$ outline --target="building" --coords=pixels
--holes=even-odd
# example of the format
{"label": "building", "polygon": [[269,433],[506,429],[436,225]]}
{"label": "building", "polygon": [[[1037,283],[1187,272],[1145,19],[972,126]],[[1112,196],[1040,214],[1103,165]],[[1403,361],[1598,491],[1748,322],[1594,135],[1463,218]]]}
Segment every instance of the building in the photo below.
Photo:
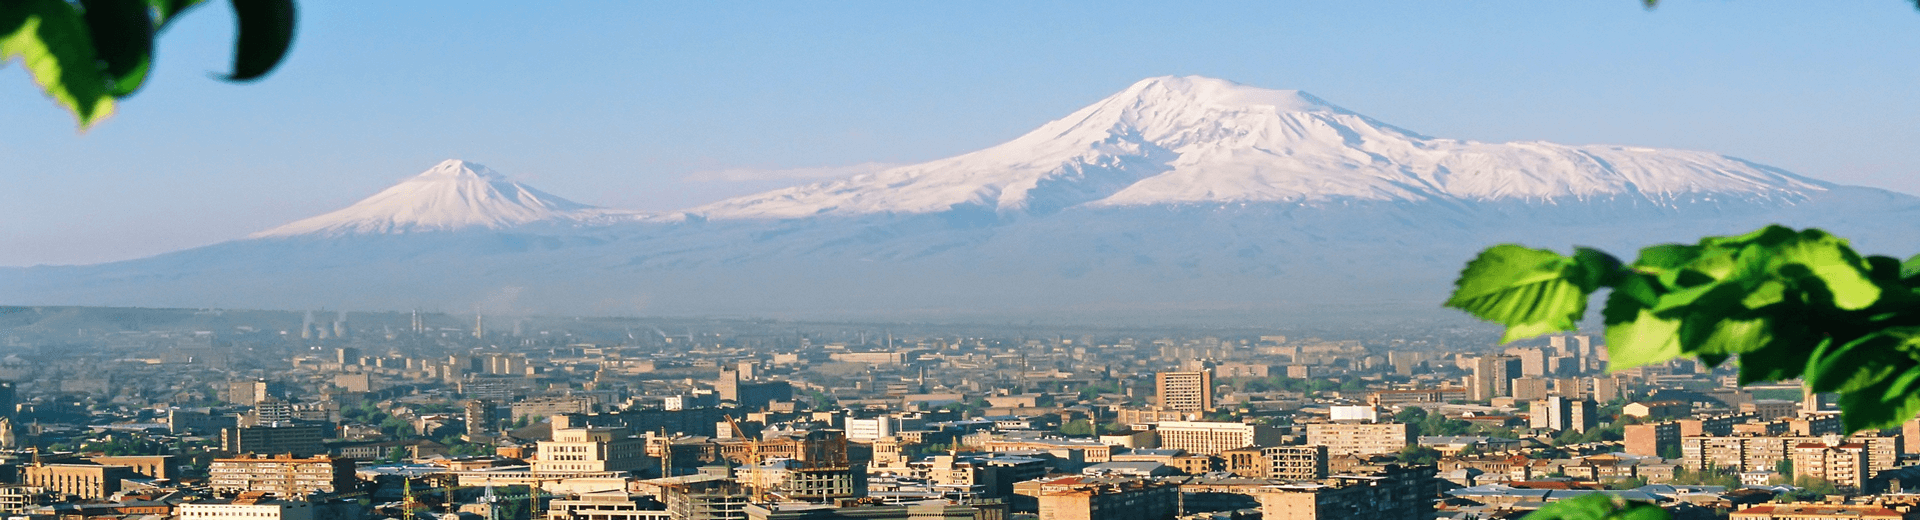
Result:
{"label": "building", "polygon": [[1682,401],[1655,401],[1653,402],[1635,402],[1626,404],[1622,410],[1622,415],[1656,420],[1663,419],[1678,419],[1692,416],[1692,407],[1690,403]]}
{"label": "building", "polygon": [[765,381],[757,382],[742,379],[741,373],[736,370],[721,369],[714,389],[722,401],[731,401],[748,410],[763,410],[772,402],[793,400],[791,383],[783,381]]}
{"label": "building", "polygon": [[1031,491],[1038,502],[1039,520],[1160,520],[1178,515],[1179,488],[1173,485],[1147,480],[1125,478],[1065,477],[1038,482]]}
{"label": "building", "polygon": [[1796,415],[1798,411],[1798,404],[1792,401],[1769,399],[1759,399],[1739,404],[1739,410],[1743,413],[1754,414],[1759,420],[1768,421],[1781,418],[1790,418]]}
{"label": "building", "polygon": [[1325,446],[1279,446],[1262,448],[1261,454],[1267,466],[1264,475],[1260,478],[1296,481],[1313,481],[1325,478],[1328,474],[1328,457],[1329,449]]}
{"label": "building", "polygon": [[1266,487],[1257,495],[1263,518],[1269,520],[1427,520],[1432,517],[1435,470],[1431,467],[1404,468],[1390,465],[1366,475],[1338,475],[1331,477],[1333,484],[1305,483]]}
{"label": "building", "polygon": [[177,520],[312,520],[316,517],[313,502],[270,498],[254,495],[249,495],[230,500],[210,500],[185,502],[176,506],[174,512]]}
{"label": "building", "polygon": [[140,478],[127,466],[111,466],[95,464],[80,464],[58,463],[54,464],[33,464],[23,468],[23,484],[43,489],[48,492],[79,497],[83,499],[102,499],[119,492],[122,487],[122,480]]}
{"label": "building", "polygon": [[574,428],[558,427],[552,431],[552,441],[538,441],[538,459],[534,464],[534,471],[540,473],[594,473],[634,471],[647,467],[649,460],[646,455],[646,439],[627,436],[625,429],[597,427]]}
{"label": "building", "polygon": [[657,487],[672,519],[677,520],[730,520],[746,518],[745,508],[752,498],[746,489],[731,478],[705,474],[663,478],[644,481],[645,484]]}
{"label": "building", "polygon": [[1512,395],[1511,388],[1512,379],[1521,375],[1521,362],[1519,358],[1510,356],[1482,356],[1474,359],[1472,366],[1472,374],[1469,378],[1472,400],[1485,401],[1498,397],[1507,397]]}
{"label": "building", "polygon": [[1624,451],[1630,454],[1651,457],[1664,457],[1679,453],[1681,437],[1679,424],[1674,422],[1662,422],[1660,423],[1632,424],[1624,426]]}
{"label": "building", "polygon": [[236,494],[251,492],[271,493],[279,497],[297,497],[317,493],[339,493],[355,490],[358,482],[354,475],[355,465],[352,459],[323,457],[301,458],[281,456],[214,459],[209,466],[208,486],[217,493]]}
{"label": "building", "polygon": [[104,456],[87,458],[90,462],[106,466],[124,466],[140,477],[156,479],[173,479],[177,477],[177,468],[186,462],[184,456],[174,455],[150,455],[146,456]]}
{"label": "building", "polygon": [[1596,426],[1596,406],[1593,401],[1581,399],[1577,400],[1559,396],[1552,396],[1532,403],[1529,412],[1530,424],[1532,428],[1556,431],[1567,431],[1584,432]]}
{"label": "building", "polygon": [[1733,512],[1729,516],[1729,520],[1920,520],[1920,509],[1904,513],[1891,509],[1879,504],[1788,503],[1787,503],[1757,505]]}
{"label": "building", "polygon": [[1512,397],[1518,401],[1532,401],[1544,399],[1549,395],[1549,379],[1535,377],[1521,377],[1512,380]]}
{"label": "building", "polygon": [[644,503],[623,489],[609,491],[582,493],[576,498],[551,500],[547,506],[547,520],[673,520],[669,511],[650,509],[651,503]]}
{"label": "building", "polygon": [[494,401],[485,399],[473,399],[462,402],[467,436],[485,436],[496,429],[500,422],[500,418],[497,405]]}
{"label": "building", "polygon": [[594,412],[594,400],[584,396],[548,396],[544,397],[534,397],[511,404],[511,420],[518,421],[525,418],[530,420],[566,414],[585,414]]}
{"label": "building", "polygon": [[227,403],[246,406],[252,406],[264,400],[271,399],[284,399],[287,395],[287,387],[282,383],[265,381],[264,379],[241,381],[230,381],[222,398]]}
{"label": "building", "polygon": [[1214,401],[1211,371],[1202,370],[1189,372],[1160,372],[1155,374],[1155,386],[1158,400],[1157,404],[1163,409],[1188,412],[1205,412],[1214,410]]}
{"label": "building", "polygon": [[1396,453],[1413,442],[1412,432],[1405,423],[1323,423],[1307,425],[1307,445],[1326,446],[1329,453],[1337,455],[1359,454],[1364,455]]}
{"label": "building", "polygon": [[1467,400],[1470,396],[1469,388],[1452,386],[1446,387],[1423,389],[1397,390],[1381,390],[1369,394],[1369,402],[1382,406],[1427,402],[1432,403],[1444,403]]}
{"label": "building", "polygon": [[[1681,441],[1682,466],[1694,472],[1706,467],[1720,468],[1737,472],[1760,471],[1772,471],[1783,461],[1792,460],[1797,448],[1806,444],[1833,446],[1845,444],[1858,444],[1865,459],[1865,478],[1871,478],[1896,467],[1899,453],[1898,437],[1863,435],[1842,438],[1832,435],[1824,437],[1781,436],[1682,436]],[[1802,472],[1796,463],[1796,473]]]}
{"label": "building", "polygon": [[844,427],[847,439],[853,441],[871,443],[885,437],[893,436],[902,431],[926,429],[926,420],[919,413],[905,416],[885,416],[868,419],[859,419],[849,418],[844,421]]}
{"label": "building", "polygon": [[1279,444],[1282,436],[1281,431],[1275,427],[1232,422],[1169,421],[1156,423],[1155,428],[1158,433],[1161,448],[1185,450],[1190,453],[1202,455],[1215,455],[1232,449],[1250,446],[1270,446]]}
{"label": "building", "polygon": [[1866,444],[1854,442],[1840,442],[1837,438],[1819,442],[1804,442],[1795,444],[1791,449],[1792,468],[1796,481],[1801,478],[1815,478],[1825,480],[1844,490],[1862,491],[1868,489],[1868,481],[1873,475],[1869,473],[1868,449]]}
{"label": "building", "polygon": [[329,427],[320,424],[286,423],[270,423],[253,426],[240,426],[223,429],[221,433],[221,450],[235,454],[289,454],[295,456],[311,456],[328,453],[322,442],[328,435]]}
{"label": "building", "polygon": [[171,433],[182,435],[205,435],[217,433],[224,429],[238,426],[238,419],[235,415],[213,413],[210,409],[188,409],[174,408],[169,410],[166,422]]}

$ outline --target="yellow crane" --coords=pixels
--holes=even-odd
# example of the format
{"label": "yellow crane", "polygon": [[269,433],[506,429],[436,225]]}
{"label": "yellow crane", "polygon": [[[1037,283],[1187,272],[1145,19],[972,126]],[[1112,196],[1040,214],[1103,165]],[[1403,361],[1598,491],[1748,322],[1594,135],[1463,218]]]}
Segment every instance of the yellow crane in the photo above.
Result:
{"label": "yellow crane", "polygon": [[765,483],[760,480],[760,467],[762,463],[758,441],[751,438],[731,415],[724,415],[728,424],[738,436],[745,440],[746,459],[749,473],[748,480],[751,490],[751,502],[756,503],[765,503]]}

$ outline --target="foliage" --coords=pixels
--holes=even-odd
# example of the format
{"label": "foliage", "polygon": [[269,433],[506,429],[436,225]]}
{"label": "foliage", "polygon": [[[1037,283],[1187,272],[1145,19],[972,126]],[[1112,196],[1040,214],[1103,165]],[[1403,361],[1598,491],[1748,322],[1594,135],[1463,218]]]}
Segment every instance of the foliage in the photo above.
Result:
{"label": "foliage", "polygon": [[1722,486],[1731,489],[1738,488],[1742,486],[1739,476],[1732,471],[1711,466],[1698,471],[1692,471],[1682,467],[1676,468],[1674,478],[1668,483],[1676,485],[1697,485]]}
{"label": "foliage", "polygon": [[1441,453],[1436,449],[1415,444],[1411,444],[1401,449],[1396,455],[1397,460],[1410,464],[1433,464],[1441,457]]}
{"label": "foliage", "polygon": [[1622,500],[1603,493],[1595,493],[1574,498],[1552,502],[1526,517],[1526,520],[1669,520],[1670,516],[1666,511],[1652,504]]}
{"label": "foliage", "polygon": [[[0,3],[0,65],[20,57],[24,67],[46,94],[75,115],[82,130],[113,113],[116,99],[132,95],[143,85],[151,68],[155,36],[185,11],[206,2],[202,0],[8,0]],[[223,78],[230,81],[247,81],[263,77],[281,61],[292,43],[295,10],[292,0],[231,0],[238,27],[233,72]]]}
{"label": "foliage", "polygon": [[1076,419],[1063,424],[1059,429],[1060,433],[1072,436],[1090,436],[1094,434],[1095,430],[1095,426],[1087,419]]}
{"label": "foliage", "polygon": [[163,443],[151,440],[114,437],[101,442],[87,442],[79,445],[79,451],[86,452],[99,452],[107,456],[126,456],[159,455],[170,454],[171,450]]}
{"label": "foliage", "polygon": [[1920,412],[1920,291],[1920,256],[1904,262],[1886,256],[1859,256],[1844,240],[1819,230],[1796,231],[1776,225],[1743,235],[1705,238],[1695,245],[1668,244],[1644,248],[1633,263],[1625,264],[1605,253],[1581,247],[1571,256],[1509,244],[1489,248],[1466,266],[1447,305],[1506,326],[1504,341],[1569,330],[1584,316],[1589,296],[1601,288],[1611,288],[1603,312],[1611,364],[1618,370],[1690,355],[1713,366],[1739,355],[1740,383],[1804,378],[1814,392],[1840,392],[1846,431],[1890,427]]}

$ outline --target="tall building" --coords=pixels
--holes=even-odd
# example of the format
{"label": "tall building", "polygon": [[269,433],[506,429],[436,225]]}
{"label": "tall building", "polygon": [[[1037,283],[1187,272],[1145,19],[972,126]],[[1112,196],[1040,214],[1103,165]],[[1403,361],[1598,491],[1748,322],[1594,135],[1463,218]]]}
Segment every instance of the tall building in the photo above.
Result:
{"label": "tall building", "polygon": [[1202,370],[1187,372],[1156,372],[1155,383],[1159,405],[1165,409],[1179,411],[1196,411],[1205,412],[1214,410],[1212,376],[1210,371]]}
{"label": "tall building", "polygon": [[1512,396],[1511,380],[1521,374],[1521,359],[1510,356],[1481,356],[1474,360],[1472,374],[1470,378],[1473,400],[1484,401],[1499,397]]}
{"label": "tall building", "polygon": [[1520,371],[1512,376],[1543,377],[1548,375],[1547,366],[1547,352],[1538,348],[1513,347],[1505,350],[1504,354],[1517,358],[1520,362]]}
{"label": "tall building", "polygon": [[493,401],[485,399],[471,399],[463,402],[466,427],[466,435],[471,436],[481,436],[490,433],[499,426],[500,418],[497,405]]}
{"label": "tall building", "polygon": [[1584,432],[1596,426],[1596,406],[1592,401],[1553,396],[1532,402],[1529,414],[1531,428],[1558,431],[1567,431]]}
{"label": "tall building", "polygon": [[752,381],[744,379],[740,371],[724,368],[719,371],[714,390],[722,401],[733,401],[748,410],[762,410],[772,402],[792,400],[792,385],[785,381]]}
{"label": "tall building", "polygon": [[1869,471],[1871,465],[1867,444],[1854,442],[1842,442],[1835,438],[1828,441],[1800,442],[1791,447],[1792,467],[1796,480],[1802,477],[1823,479],[1839,488],[1858,491],[1866,488],[1872,475]]}
{"label": "tall building", "polygon": [[335,493],[351,491],[356,488],[355,465],[353,459],[339,459],[327,457],[302,458],[280,455],[269,457],[265,456],[221,459],[214,459],[209,467],[208,484],[215,492],[229,494],[252,492],[271,493],[278,497],[298,497],[316,493]]}
{"label": "tall building", "polygon": [[1549,380],[1537,377],[1521,377],[1512,380],[1512,397],[1520,401],[1530,401],[1542,399],[1549,395]]}

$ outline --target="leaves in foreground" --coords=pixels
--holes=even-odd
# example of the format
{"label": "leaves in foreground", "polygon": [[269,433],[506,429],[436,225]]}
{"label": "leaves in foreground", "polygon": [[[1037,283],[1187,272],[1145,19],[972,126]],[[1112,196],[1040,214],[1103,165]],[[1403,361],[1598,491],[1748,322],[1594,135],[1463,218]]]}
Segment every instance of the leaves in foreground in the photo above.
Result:
{"label": "leaves in foreground", "polygon": [[[82,131],[112,114],[116,99],[130,96],[144,84],[153,63],[154,38],[178,15],[206,0],[0,0],[0,66],[19,58],[36,83],[56,103],[74,114]],[[233,82],[260,78],[276,67],[291,46],[295,16],[293,0],[231,0],[238,26],[233,73],[224,77]]]}
{"label": "leaves in foreground", "polygon": [[1920,284],[1920,256],[1903,262],[1884,256],[1861,257],[1844,240],[1819,230],[1796,231],[1776,225],[1743,235],[1705,238],[1695,245],[1668,244],[1643,249],[1635,261],[1627,265],[1602,252],[1581,248],[1572,256],[1507,244],[1487,249],[1465,268],[1447,305],[1507,327],[1504,341],[1575,329],[1590,296],[1601,288],[1611,289],[1602,312],[1612,369],[1619,370],[1691,355],[1713,366],[1737,357],[1741,383],[1802,378],[1816,392],[1839,392],[1846,430],[1892,427],[1920,410],[1920,303],[1914,288]]}
{"label": "leaves in foreground", "polygon": [[1594,493],[1572,498],[1553,502],[1526,516],[1523,520],[1671,520],[1671,515],[1661,508],[1652,504],[1623,500],[1604,493]]}

